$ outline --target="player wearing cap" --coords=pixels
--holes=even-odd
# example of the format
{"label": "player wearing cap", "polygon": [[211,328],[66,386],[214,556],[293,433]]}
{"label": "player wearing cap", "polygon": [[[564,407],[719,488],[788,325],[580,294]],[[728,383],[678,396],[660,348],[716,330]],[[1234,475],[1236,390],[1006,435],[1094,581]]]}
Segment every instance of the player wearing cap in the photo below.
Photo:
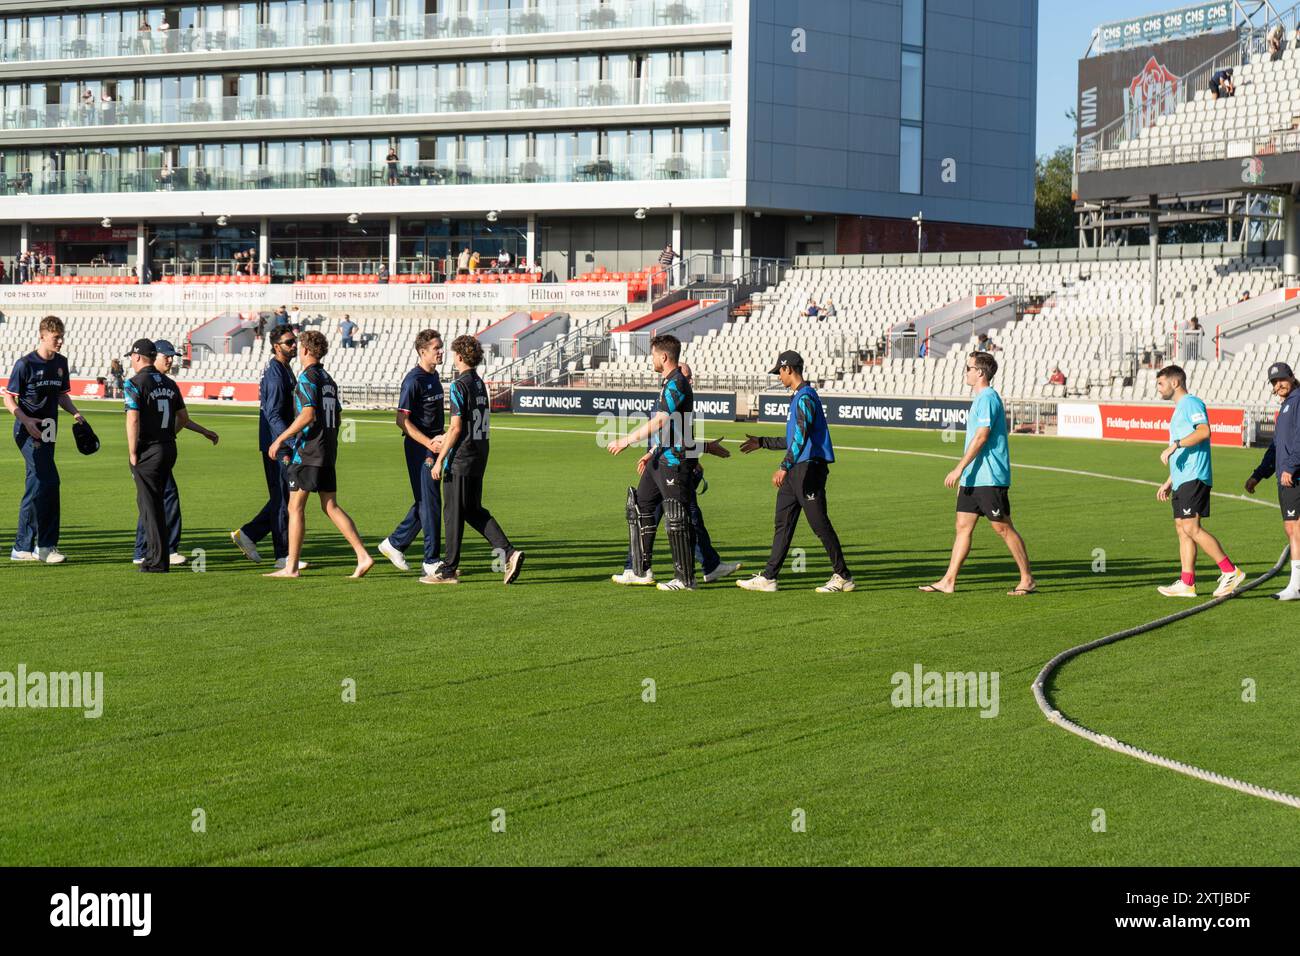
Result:
{"label": "player wearing cap", "polygon": [[855,588],[854,579],[845,561],[840,542],[827,513],[826,487],[830,464],[835,460],[824,409],[816,391],[803,377],[804,361],[799,353],[787,350],[780,355],[771,373],[779,375],[782,385],[793,392],[789,407],[785,437],[761,437],[748,435],[740,450],[746,454],[762,448],[787,452],[770,480],[777,489],[774,538],[767,565],[761,574],[737,582],[738,586],[747,590],[777,591],[777,578],[789,550],[801,510],[824,547],[833,569],[832,577],[816,590],[821,593],[852,592]]}
{"label": "player wearing cap", "polygon": [[1008,592],[1008,596],[1026,596],[1037,591],[1024,542],[1012,523],[1009,496],[1010,466],[1006,416],[1001,398],[991,383],[999,365],[989,352],[972,351],[965,362],[965,384],[972,389],[974,397],[967,416],[965,450],[957,465],[945,478],[945,487],[957,489],[955,537],[948,570],[938,582],[918,587],[920,591],[930,593],[954,593],[958,574],[970,550],[974,529],[981,515],[986,517],[1007,546],[1019,569],[1020,579],[1017,587]]}
{"label": "player wearing cap", "polygon": [[1278,499],[1286,533],[1290,543],[1291,572],[1289,585],[1272,597],[1281,600],[1300,600],[1300,385],[1288,363],[1279,362],[1271,366],[1267,374],[1274,393],[1283,402],[1276,418],[1274,437],[1260,463],[1245,484],[1246,491],[1253,495],[1259,482],[1278,473]]}
{"label": "player wearing cap", "polygon": [[297,356],[297,338],[289,324],[278,324],[269,334],[272,356],[262,375],[259,391],[259,453],[269,498],[257,515],[240,528],[231,532],[231,538],[244,555],[255,562],[261,559],[255,544],[270,533],[277,567],[283,569],[288,552],[287,507],[289,496],[287,466],[278,458],[270,458],[267,453],[275,438],[286,431],[295,418],[294,401],[295,379],[289,363]]}
{"label": "player wearing cap", "polygon": [[38,347],[16,361],[4,391],[5,408],[15,417],[13,436],[25,464],[25,486],[20,505],[16,536],[10,560],[60,563],[66,558],[57,548],[60,532],[60,478],[55,462],[58,411],[61,406],[79,422],[85,422],[69,395],[71,389],[67,358],[60,354],[64,339],[64,325],[58,317],[49,314],[40,322]]}
{"label": "player wearing cap", "polygon": [[[175,438],[177,431],[187,426],[189,418],[179,387],[171,378],[154,365],[158,356],[154,341],[139,338],[128,353],[134,374],[124,387],[127,447],[130,466],[136,484],[138,509],[145,536],[146,547],[139,571],[154,573],[168,572],[170,564],[166,533],[165,488],[171,480],[177,452]],[[201,427],[194,430],[210,435]]]}
{"label": "player wearing cap", "polygon": [[443,339],[437,331],[426,329],[417,334],[414,345],[418,360],[416,366],[407,373],[401,385],[396,422],[404,437],[404,454],[414,502],[394,531],[380,543],[379,549],[400,571],[410,570],[404,554],[419,533],[423,533],[423,571],[426,576],[435,573],[440,560],[442,507],[440,484],[432,478],[432,457],[440,451],[444,429],[444,390],[437,371],[443,360]]}
{"label": "player wearing cap", "polygon": [[524,562],[524,553],[514,547],[494,517],[482,504],[483,485],[489,454],[490,426],[490,400],[486,387],[476,370],[483,357],[483,347],[474,336],[461,335],[452,342],[453,366],[457,374],[450,387],[451,423],[443,438],[431,473],[433,480],[444,482],[445,548],[442,566],[419,579],[424,584],[459,584],[459,563],[465,523],[486,539],[503,562],[503,580],[507,586],[518,578]]}
{"label": "player wearing cap", "polygon": [[[373,567],[374,560],[367,552],[351,518],[337,503],[336,459],[341,406],[337,387],[320,362],[329,350],[324,334],[316,331],[300,333],[302,370],[297,379],[294,392],[295,417],[285,430],[274,439],[266,454],[273,460],[287,457],[288,515],[288,552],[284,566],[264,577],[298,578],[305,531],[306,498],[314,491],[319,495],[322,509],[353,548],[358,563],[350,578],[360,579]],[[290,449],[287,455],[281,456],[286,444]]]}
{"label": "player wearing cap", "polygon": [[681,343],[674,335],[658,335],[650,343],[653,369],[663,379],[655,415],[650,420],[607,447],[613,456],[653,435],[654,443],[650,458],[640,470],[639,484],[628,492],[626,511],[633,554],[633,571],[638,577],[648,574],[652,565],[653,547],[657,526],[654,515],[661,503],[667,520],[669,541],[675,572],[674,579],[657,585],[659,590],[694,590],[694,532],[689,516],[695,497],[693,476],[694,462],[699,450],[693,446],[693,391],[679,364]]}
{"label": "player wearing cap", "polygon": [[1195,562],[1198,545],[1218,565],[1221,573],[1214,591],[1214,597],[1222,597],[1234,591],[1245,578],[1245,573],[1233,564],[1216,538],[1201,526],[1201,520],[1209,516],[1212,484],[1211,449],[1211,432],[1205,403],[1187,392],[1185,372],[1180,366],[1170,365],[1158,371],[1156,382],[1157,392],[1162,400],[1176,402],[1169,428],[1170,445],[1161,452],[1160,461],[1170,468],[1170,476],[1159,488],[1156,496],[1159,501],[1171,501],[1180,550],[1181,577],[1171,585],[1158,587],[1159,594],[1169,597],[1195,597]]}
{"label": "player wearing cap", "polygon": [[[180,548],[182,525],[178,488],[173,473],[168,476],[164,489],[164,502],[166,534],[170,565],[185,564],[186,558]],[[170,376],[176,354],[174,346],[167,340],[157,340],[154,344],[156,355],[153,368],[165,375]],[[134,559],[133,564],[143,564],[147,544],[144,523],[141,517],[137,524]],[[181,427],[198,433],[215,445],[219,439],[218,434],[187,418]]]}

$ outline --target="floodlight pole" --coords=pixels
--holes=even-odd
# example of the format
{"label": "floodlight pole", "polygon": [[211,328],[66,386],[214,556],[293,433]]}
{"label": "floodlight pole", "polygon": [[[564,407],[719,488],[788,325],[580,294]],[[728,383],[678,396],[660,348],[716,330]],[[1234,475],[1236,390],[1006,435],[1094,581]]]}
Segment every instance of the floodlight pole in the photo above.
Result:
{"label": "floodlight pole", "polygon": [[1158,197],[1152,193],[1149,197],[1150,208],[1149,215],[1150,282],[1150,306],[1154,307],[1159,304],[1159,228]]}

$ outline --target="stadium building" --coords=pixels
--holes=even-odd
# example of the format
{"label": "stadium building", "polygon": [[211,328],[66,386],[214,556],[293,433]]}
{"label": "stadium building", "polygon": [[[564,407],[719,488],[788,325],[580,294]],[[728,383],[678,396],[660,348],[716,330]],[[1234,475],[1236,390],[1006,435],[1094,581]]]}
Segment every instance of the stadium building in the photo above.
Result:
{"label": "stadium building", "polygon": [[542,273],[561,282],[599,268],[614,272],[641,269],[669,243],[682,255],[763,257],[915,250],[919,239],[927,251],[1020,247],[1033,215],[1036,0],[692,0],[248,0],[218,3],[1,0],[0,259],[36,251],[85,275],[149,269],[153,277],[213,270],[248,248],[276,280],[378,270],[442,279],[461,248],[541,264]]}

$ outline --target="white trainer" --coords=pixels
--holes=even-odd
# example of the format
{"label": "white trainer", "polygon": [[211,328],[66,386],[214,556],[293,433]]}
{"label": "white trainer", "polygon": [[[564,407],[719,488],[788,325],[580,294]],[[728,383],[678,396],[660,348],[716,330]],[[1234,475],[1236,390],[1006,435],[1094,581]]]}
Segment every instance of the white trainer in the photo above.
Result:
{"label": "white trainer", "polygon": [[169,564],[174,567],[185,564],[187,560],[186,555],[174,552],[169,555]]}
{"label": "white trainer", "polygon": [[56,548],[38,548],[36,554],[36,559],[41,562],[49,564],[55,564],[64,562],[67,557]]}
{"label": "white trainer", "polygon": [[850,578],[846,578],[834,573],[827,583],[815,589],[819,593],[851,592],[855,590],[856,586],[854,581]]}
{"label": "white trainer", "polygon": [[777,580],[768,578],[761,574],[757,574],[750,578],[737,580],[737,586],[746,590],[768,592],[774,592],[778,590]]}
{"label": "white trainer", "polygon": [[1300,591],[1289,587],[1270,596],[1274,599],[1284,601],[1300,600]]}
{"label": "white trainer", "polygon": [[443,560],[438,560],[431,564],[426,562],[422,563],[422,568],[424,575],[429,576],[436,575],[443,565]]}
{"label": "white trainer", "polygon": [[655,585],[655,580],[653,570],[649,570],[643,575],[638,575],[631,569],[626,569],[622,572],[611,576],[612,582],[620,585],[635,586],[644,586]]}
{"label": "white trainer", "polygon": [[402,571],[409,571],[410,569],[403,553],[394,547],[387,537],[378,545],[378,550],[397,568]]}
{"label": "white trainer", "polygon": [[143,558],[133,558],[132,563],[135,565],[142,565],[144,560]]}
{"label": "white trainer", "polygon": [[1218,597],[1226,596],[1234,592],[1246,578],[1246,573],[1239,567],[1232,572],[1226,572],[1220,575],[1213,596]]}
{"label": "white trainer", "polygon": [[30,551],[20,551],[15,549],[11,549],[11,561],[37,561],[38,559],[35,553]]}
{"label": "white trainer", "polygon": [[1167,597],[1174,597],[1195,598],[1197,594],[1195,587],[1184,583],[1180,579],[1167,586],[1161,586],[1157,589],[1160,594]]}
{"label": "white trainer", "polygon": [[694,584],[689,584],[677,578],[674,578],[667,582],[662,582],[657,585],[658,590],[665,591],[692,590],[696,589]]}
{"label": "white trainer", "polygon": [[721,562],[714,570],[704,575],[703,580],[706,583],[713,583],[734,573],[742,567],[741,562]]}
{"label": "white trainer", "polygon": [[254,542],[240,529],[236,529],[229,534],[236,547],[250,560],[256,562],[260,562],[261,558]]}

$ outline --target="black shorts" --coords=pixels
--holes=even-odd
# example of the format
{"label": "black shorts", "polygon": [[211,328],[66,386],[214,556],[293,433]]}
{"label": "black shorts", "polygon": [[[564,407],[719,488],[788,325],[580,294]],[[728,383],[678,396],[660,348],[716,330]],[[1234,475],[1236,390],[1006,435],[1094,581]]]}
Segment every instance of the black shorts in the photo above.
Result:
{"label": "black shorts", "polygon": [[1211,486],[1196,479],[1184,483],[1174,490],[1171,496],[1173,515],[1176,520],[1194,517],[1208,518],[1210,514]]}
{"label": "black shorts", "polygon": [[1288,488],[1278,484],[1278,498],[1282,517],[1284,521],[1290,521],[1300,519],[1300,485],[1294,485]]}
{"label": "black shorts", "polygon": [[1011,509],[1007,486],[960,486],[955,510],[959,513],[971,513],[983,516],[992,521],[1010,521]]}
{"label": "black shorts", "polygon": [[300,464],[289,466],[287,475],[289,491],[326,492],[332,493],[337,491],[337,482],[335,466],[314,466]]}

